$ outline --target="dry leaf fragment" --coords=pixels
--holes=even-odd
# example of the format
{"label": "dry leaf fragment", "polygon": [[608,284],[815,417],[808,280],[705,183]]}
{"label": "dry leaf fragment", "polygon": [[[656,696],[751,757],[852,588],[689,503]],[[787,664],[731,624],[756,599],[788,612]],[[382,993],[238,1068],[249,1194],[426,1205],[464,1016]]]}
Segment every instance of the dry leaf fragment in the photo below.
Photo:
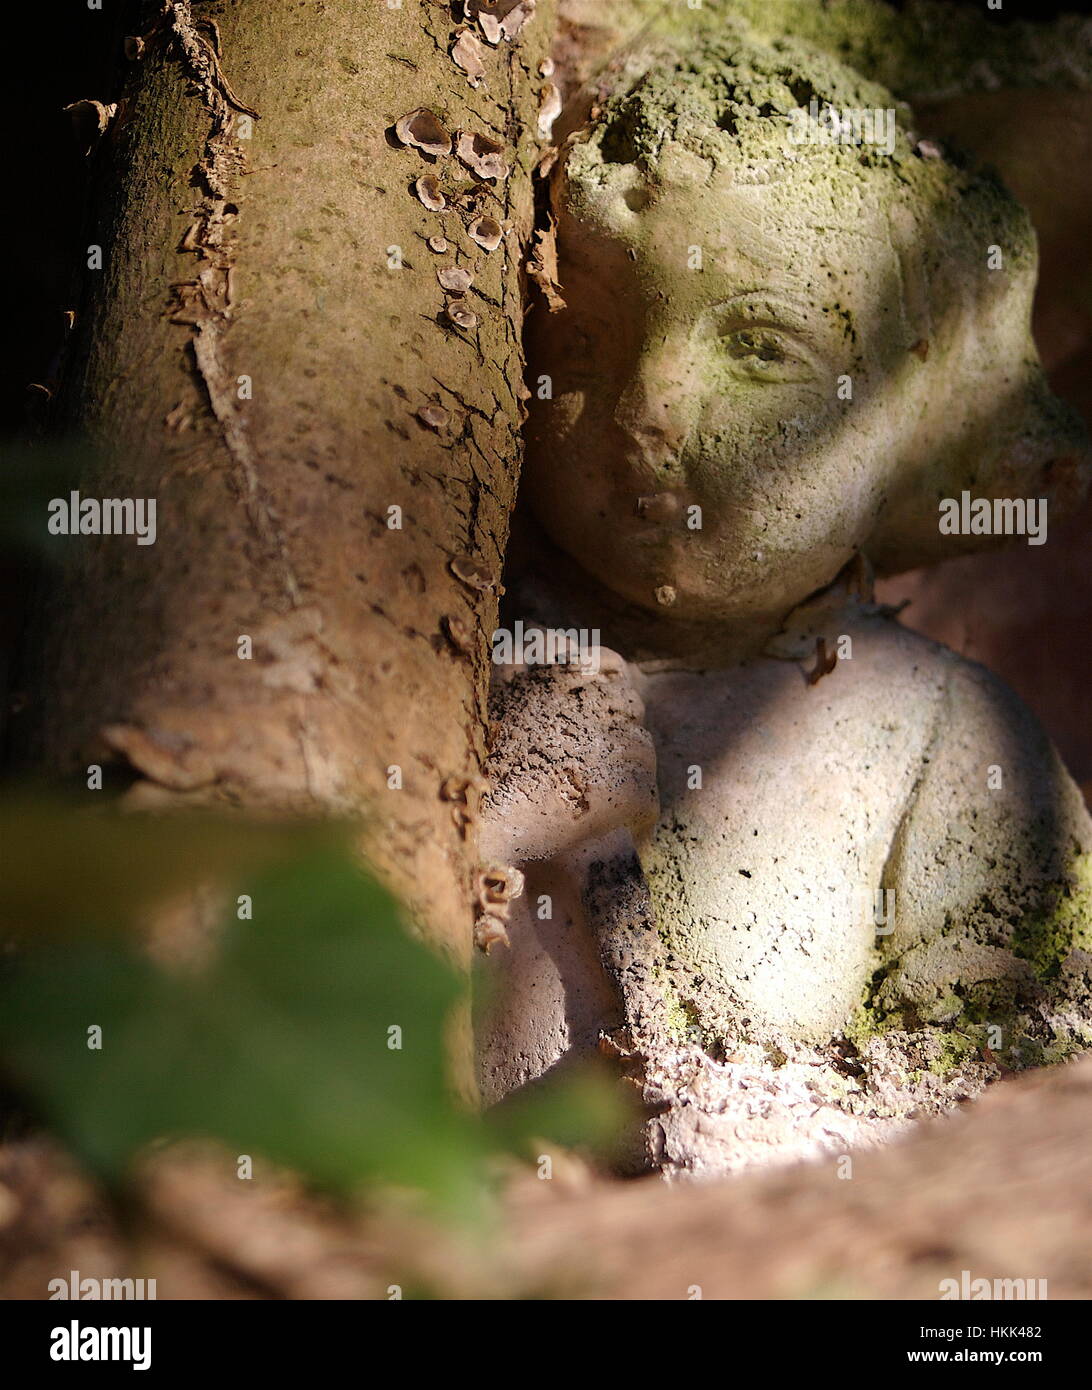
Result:
{"label": "dry leaf fragment", "polygon": [[503,180],[507,178],[509,170],[503,159],[504,144],[479,133],[459,131],[456,152],[459,160],[468,168],[483,180]]}
{"label": "dry leaf fragment", "polygon": [[813,685],[836,668],[838,660],[838,654],[836,648],[828,654],[824,637],[818,637],[816,643],[816,664],[814,668],[807,676],[808,685]]}
{"label": "dry leaf fragment", "polygon": [[528,274],[536,283],[546,299],[549,311],[553,313],[565,308],[567,303],[562,296],[557,280],[558,267],[555,223],[551,222],[547,227],[536,230],[534,251],[527,265]]}
{"label": "dry leaf fragment", "polygon": [[417,195],[422,204],[431,211],[443,211],[447,205],[446,199],[442,191],[437,176],[429,174],[417,179],[414,186]]}
{"label": "dry leaf fragment", "polygon": [[495,251],[501,243],[503,236],[503,229],[500,223],[491,217],[482,215],[469,225],[468,234],[473,241],[488,252]]}
{"label": "dry leaf fragment", "polygon": [[418,108],[399,119],[395,126],[396,137],[405,145],[415,147],[434,157],[441,157],[450,154],[452,146],[451,137],[433,112],[426,108]]}
{"label": "dry leaf fragment", "polygon": [[473,274],[461,267],[444,267],[437,272],[438,281],[445,290],[457,294],[465,294],[470,288],[473,282]]}
{"label": "dry leaf fragment", "polygon": [[461,32],[451,50],[451,55],[455,63],[466,73],[469,84],[475,89],[483,85],[485,78],[485,68],[482,60],[483,52],[480,42],[472,30],[467,29]]}

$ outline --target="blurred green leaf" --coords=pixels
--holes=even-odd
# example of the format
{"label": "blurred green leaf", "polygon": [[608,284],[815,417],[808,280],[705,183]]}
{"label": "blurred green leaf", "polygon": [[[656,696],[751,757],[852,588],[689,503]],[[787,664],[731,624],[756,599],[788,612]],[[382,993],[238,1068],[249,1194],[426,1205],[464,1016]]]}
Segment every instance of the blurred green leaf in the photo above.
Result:
{"label": "blurred green leaf", "polygon": [[260,823],[237,816],[174,813],[157,817],[124,813],[110,807],[85,808],[41,794],[25,792],[0,800],[0,849],[2,868],[0,887],[0,929],[6,938],[29,939],[98,930],[108,932],[130,931],[153,906],[204,881],[238,879],[272,864],[296,859],[311,850],[344,846],[348,834],[343,826]]}
{"label": "blurred green leaf", "polygon": [[[337,1192],[380,1183],[421,1190],[449,1212],[481,1213],[487,1154],[501,1150],[534,1157],[534,1141],[602,1149],[625,1122],[616,1082],[586,1072],[542,1082],[479,1119],[458,1103],[450,1089],[449,1025],[466,983],[404,927],[396,901],[358,865],[346,827],[265,823],[205,815],[148,816],[84,809],[34,796],[0,802],[0,933],[20,944],[0,979],[0,1057],[10,1078],[72,1150],[103,1177],[118,1182],[142,1148],[159,1139],[206,1137],[223,1142],[231,1153],[269,1159]],[[133,928],[198,884],[216,884],[230,906],[204,970],[164,968],[145,953]],[[252,900],[252,920],[238,920],[233,909],[241,892]],[[102,1028],[102,1050],[88,1048],[88,1029]]]}
{"label": "blurred green leaf", "polygon": [[565,1068],[564,1075],[544,1077],[486,1112],[485,1121],[493,1143],[534,1161],[534,1146],[545,1141],[564,1147],[594,1152],[600,1159],[613,1159],[625,1129],[637,1120],[638,1108],[623,1091],[615,1074],[605,1065],[591,1060]]}
{"label": "blurred green leaf", "polygon": [[[341,855],[330,851],[270,872],[252,886],[254,921],[232,922],[213,965],[200,975],[169,974],[123,944],[86,942],[37,951],[19,964],[0,990],[0,1032],[9,1068],[60,1133],[97,1172],[118,1179],[135,1151],[156,1138],[199,1135],[220,1139],[234,1152],[267,1157],[342,1192],[367,1181],[421,1188],[450,1207],[475,1201],[481,1128],[457,1106],[446,1083],[445,1028],[460,991],[458,980],[435,955],[403,931],[393,899]],[[102,1027],[102,1051],[87,1047],[90,1026]]]}

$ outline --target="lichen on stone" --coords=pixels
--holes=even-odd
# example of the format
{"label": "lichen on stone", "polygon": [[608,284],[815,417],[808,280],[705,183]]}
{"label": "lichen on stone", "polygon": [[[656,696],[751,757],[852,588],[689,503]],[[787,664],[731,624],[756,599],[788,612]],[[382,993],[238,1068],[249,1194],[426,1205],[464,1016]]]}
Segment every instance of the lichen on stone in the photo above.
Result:
{"label": "lichen on stone", "polygon": [[[847,198],[845,179],[867,191],[870,201],[879,195],[875,171],[889,175],[888,195],[965,232],[967,245],[1003,244],[1011,270],[1033,266],[1036,243],[1027,214],[990,169],[977,167],[954,149],[940,159],[925,157],[919,149],[910,108],[879,83],[867,79],[832,55],[788,37],[763,40],[729,17],[714,32],[696,34],[681,52],[665,41],[633,50],[614,80],[624,89],[606,99],[587,131],[578,136],[564,170],[569,187],[577,191],[583,181],[598,183],[609,166],[633,163],[653,186],[662,177],[665,150],[684,149],[717,169],[731,169],[739,181],[810,183],[825,185],[834,201]],[[803,112],[892,112],[893,137],[883,142],[793,142]]]}
{"label": "lichen on stone", "polygon": [[1016,955],[1029,962],[1039,980],[1056,979],[1073,949],[1092,952],[1092,852],[1075,857],[1070,879],[1059,887],[1055,904],[1051,911],[1029,914],[1019,926],[1013,939],[1013,950]]}

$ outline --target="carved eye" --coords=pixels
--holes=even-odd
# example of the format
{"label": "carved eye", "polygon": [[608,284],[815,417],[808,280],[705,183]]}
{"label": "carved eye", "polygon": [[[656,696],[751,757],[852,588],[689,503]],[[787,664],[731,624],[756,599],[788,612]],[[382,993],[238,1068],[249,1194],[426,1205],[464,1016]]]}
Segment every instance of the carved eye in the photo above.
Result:
{"label": "carved eye", "polygon": [[815,379],[816,373],[808,355],[793,337],[775,328],[764,326],[736,328],[721,335],[721,342],[736,371],[756,381],[776,383],[811,382]]}

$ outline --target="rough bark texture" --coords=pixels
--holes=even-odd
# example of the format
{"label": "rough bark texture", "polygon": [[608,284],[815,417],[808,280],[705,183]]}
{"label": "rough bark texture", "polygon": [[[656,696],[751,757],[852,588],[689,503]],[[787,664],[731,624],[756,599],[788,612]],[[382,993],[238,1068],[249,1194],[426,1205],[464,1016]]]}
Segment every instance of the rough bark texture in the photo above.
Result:
{"label": "rough bark texture", "polygon": [[[157,498],[158,540],[144,548],[123,536],[70,540],[73,563],[48,625],[42,717],[46,765],[74,773],[104,755],[122,759],[144,782],[137,800],[225,800],[252,806],[367,814],[373,825],[368,851],[457,957],[469,950],[475,807],[483,755],[487,650],[520,453],[522,359],[520,271],[532,216],[531,169],[538,156],[539,61],[550,37],[546,4],[514,43],[482,50],[486,82],[474,89],[452,58],[453,7],[433,1],[165,3],[98,153],[106,175],[89,242],[103,246],[103,271],[89,270],[80,321],[88,326],[68,370],[66,412],[104,452],[102,470],[79,481],[82,497]],[[451,155],[436,160],[394,138],[390,127],[417,106],[432,109],[450,133],[465,129],[501,143],[510,178],[484,183]],[[448,317],[437,271],[458,264],[476,277],[466,300],[478,322],[462,329]],[[478,212],[512,229],[490,254],[466,233]],[[431,172],[446,190],[448,210],[429,213],[413,187]],[[240,637],[253,639],[253,659],[239,659]],[[389,768],[401,768],[402,790],[389,788]],[[402,508],[402,529],[391,528],[389,507]],[[447,238],[443,254],[428,248],[431,236]]]}

